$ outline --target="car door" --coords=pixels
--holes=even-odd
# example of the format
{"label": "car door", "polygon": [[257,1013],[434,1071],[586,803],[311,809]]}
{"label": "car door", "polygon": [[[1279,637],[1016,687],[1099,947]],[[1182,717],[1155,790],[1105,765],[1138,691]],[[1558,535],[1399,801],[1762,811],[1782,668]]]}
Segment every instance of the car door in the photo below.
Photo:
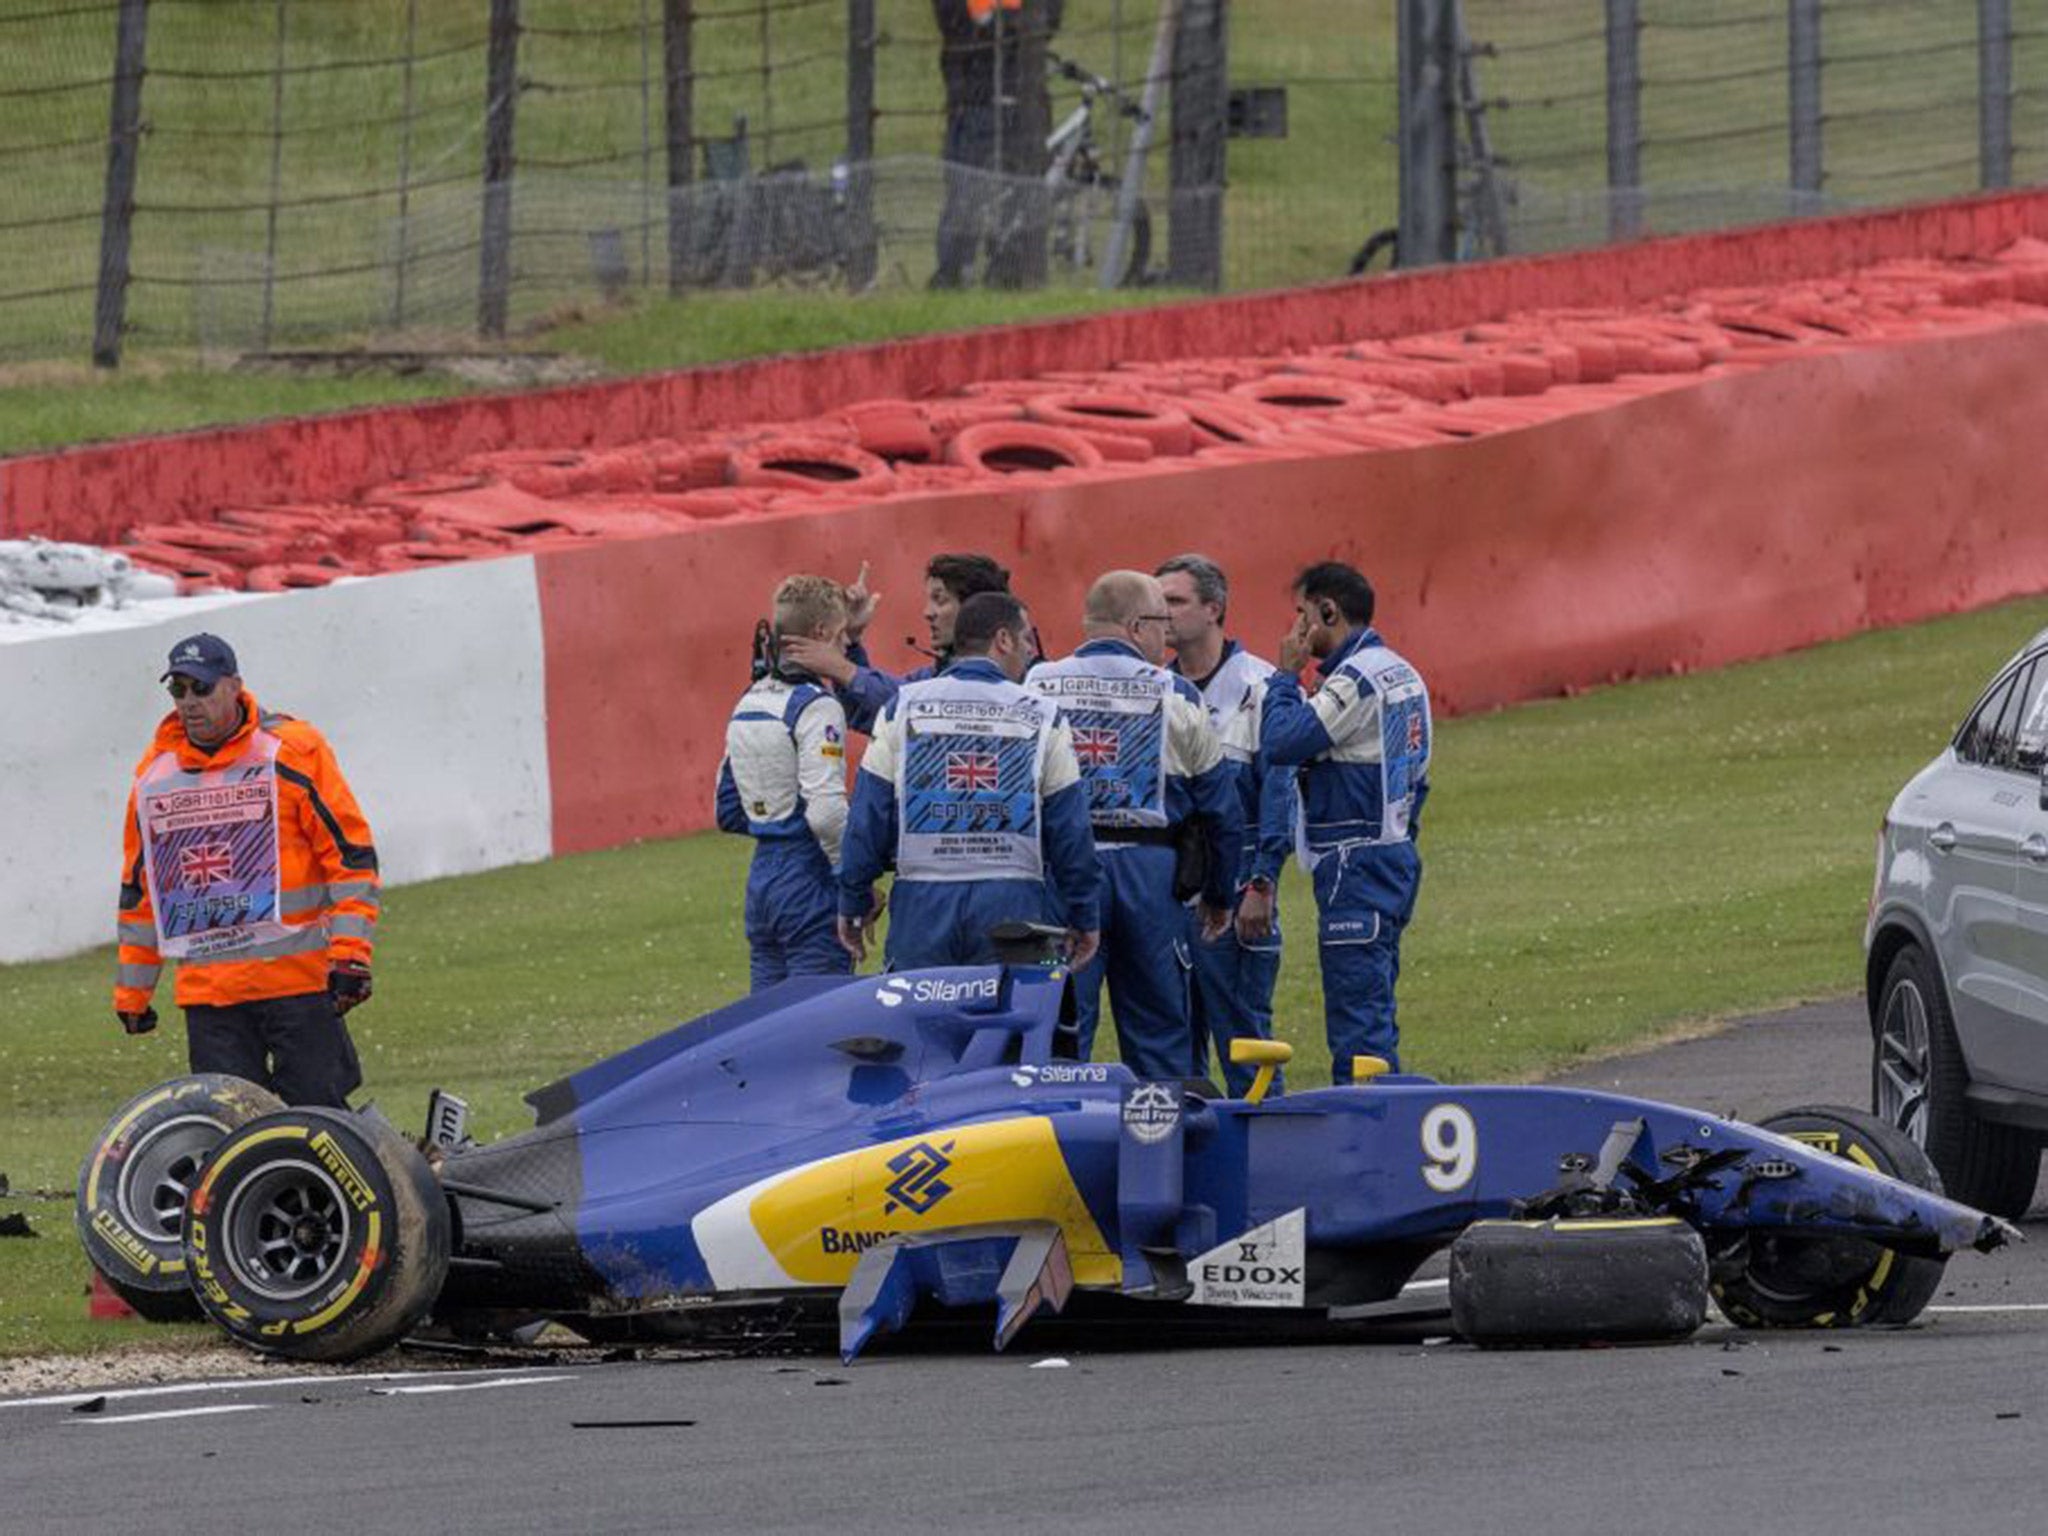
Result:
{"label": "car door", "polygon": [[2037,665],[2026,657],[2000,677],[1954,740],[1952,768],[1929,784],[1926,803],[1915,807],[1915,820],[1924,826],[1931,875],[1927,917],[1934,926],[1960,1041],[1973,1081],[2018,1085],[2041,1074],[2037,1057],[2039,980],[2028,975],[2028,936],[2020,921],[2017,870],[2022,840],[2033,830],[2028,782],[2013,767],[2021,707],[2031,696]]}
{"label": "car door", "polygon": [[2017,724],[2009,754],[2002,765],[2019,800],[2020,837],[2015,872],[2020,944],[2015,1004],[2026,1025],[2024,1039],[2015,1038],[2016,1055],[2000,1064],[2000,1078],[2017,1087],[2048,1095],[2048,809],[2042,805],[2048,790],[2048,741],[2048,652],[2036,657],[2028,685],[2016,712]]}

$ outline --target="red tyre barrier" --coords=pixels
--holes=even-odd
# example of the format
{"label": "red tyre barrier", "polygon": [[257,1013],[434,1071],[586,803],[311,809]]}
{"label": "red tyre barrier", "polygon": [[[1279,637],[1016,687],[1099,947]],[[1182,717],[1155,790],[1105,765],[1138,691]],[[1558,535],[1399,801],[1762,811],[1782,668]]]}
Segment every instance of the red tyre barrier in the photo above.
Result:
{"label": "red tyre barrier", "polygon": [[735,486],[814,492],[828,491],[869,495],[885,494],[894,487],[894,473],[883,459],[849,444],[819,437],[791,435],[768,439],[734,450],[727,469],[728,481]]}
{"label": "red tyre barrier", "polygon": [[242,590],[245,580],[244,571],[235,567],[178,546],[146,542],[120,545],[119,551],[134,564],[178,580],[181,596],[213,590]]}
{"label": "red tyre barrier", "polygon": [[988,475],[1041,472],[1065,469],[1098,469],[1104,464],[1103,456],[1095,444],[1080,434],[1031,421],[986,422],[963,430],[946,445],[946,462],[962,465]]}
{"label": "red tyre barrier", "polygon": [[1339,354],[1316,354],[1313,370],[1432,402],[1445,402],[1467,392],[1465,373],[1407,359],[1397,360],[1385,354],[1374,354],[1352,347]]}
{"label": "red tyre barrier", "polygon": [[1222,447],[1267,443],[1275,438],[1279,428],[1274,413],[1250,405],[1244,401],[1226,396],[1203,396],[1184,399],[1179,402],[1189,417],[1195,449],[1204,452]]}
{"label": "red tyre barrier", "polygon": [[1324,415],[1342,411],[1365,412],[1388,408],[1387,393],[1374,386],[1328,374],[1292,373],[1274,375],[1237,385],[1228,391],[1229,396],[1277,412]]}
{"label": "red tyre barrier", "polygon": [[992,422],[1021,420],[1023,413],[1022,403],[1013,399],[973,399],[958,398],[934,401],[923,406],[925,416],[942,447],[955,435],[977,425]]}
{"label": "red tyre barrier", "polygon": [[1461,370],[1463,378],[1459,393],[1468,397],[1497,396],[1506,392],[1506,371],[1491,359],[1438,339],[1414,338],[1392,340],[1387,345],[1390,353],[1397,358],[1434,363]]}
{"label": "red tyre barrier", "polygon": [[264,535],[231,527],[196,523],[141,524],[130,531],[129,537],[139,543],[162,545],[189,550],[220,562],[245,569],[254,565],[282,560],[287,556],[288,540],[274,535]]}
{"label": "red tyre barrier", "polygon": [[379,548],[370,563],[379,572],[394,573],[463,563],[474,559],[495,557],[510,552],[509,546],[495,546],[471,543],[403,541]]}
{"label": "red tyre barrier", "polygon": [[854,431],[857,444],[863,451],[892,462],[906,460],[923,463],[937,459],[941,450],[939,439],[923,410],[908,400],[881,400],[858,403],[840,413],[840,419]]}
{"label": "red tyre barrier", "polygon": [[253,592],[272,592],[323,587],[342,577],[353,573],[343,568],[300,562],[260,566],[248,571],[246,579],[246,590]]}
{"label": "red tyre barrier", "polygon": [[1160,397],[1127,390],[1098,389],[1040,394],[1025,402],[1026,419],[1089,434],[1110,433],[1122,438],[1139,438],[1149,445],[1151,455],[1181,456],[1191,452],[1193,445],[1192,421],[1179,404]]}

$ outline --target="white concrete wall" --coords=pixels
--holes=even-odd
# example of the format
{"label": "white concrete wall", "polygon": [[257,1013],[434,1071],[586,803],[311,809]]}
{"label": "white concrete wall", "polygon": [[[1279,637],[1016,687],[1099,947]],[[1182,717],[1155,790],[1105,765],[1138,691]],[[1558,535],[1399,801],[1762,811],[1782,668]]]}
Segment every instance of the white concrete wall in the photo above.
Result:
{"label": "white concrete wall", "polygon": [[235,648],[247,685],[264,706],[306,719],[327,735],[372,827],[387,885],[542,859],[552,851],[542,632],[533,561],[510,557],[287,594],[154,603],[89,628],[10,636],[0,647],[0,963],[55,957],[112,941],[121,857],[121,818],[134,767],[169,704],[158,679],[174,641],[200,629],[218,633]]}

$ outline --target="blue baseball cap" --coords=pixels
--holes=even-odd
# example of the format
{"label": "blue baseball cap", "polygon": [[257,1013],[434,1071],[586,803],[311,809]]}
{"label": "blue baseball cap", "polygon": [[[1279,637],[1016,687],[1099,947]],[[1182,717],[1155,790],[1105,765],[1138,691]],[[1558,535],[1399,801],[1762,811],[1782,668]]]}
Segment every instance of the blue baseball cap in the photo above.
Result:
{"label": "blue baseball cap", "polygon": [[164,681],[173,675],[180,675],[211,684],[226,676],[239,675],[238,661],[233,650],[223,639],[209,633],[199,633],[183,639],[172,648],[168,658],[168,668],[159,681]]}

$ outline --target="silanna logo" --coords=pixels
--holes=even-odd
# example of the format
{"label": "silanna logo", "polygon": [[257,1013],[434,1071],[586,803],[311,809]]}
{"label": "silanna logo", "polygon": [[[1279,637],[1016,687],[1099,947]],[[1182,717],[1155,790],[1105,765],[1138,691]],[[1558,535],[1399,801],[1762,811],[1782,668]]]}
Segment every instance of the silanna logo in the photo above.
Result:
{"label": "silanna logo", "polygon": [[906,977],[891,977],[876,989],[875,998],[881,1005],[891,1008],[899,1007],[905,1002],[956,1004],[994,1002],[999,997],[1000,981],[996,974],[969,980],[956,981],[930,977],[914,981]]}
{"label": "silanna logo", "polygon": [[886,1166],[896,1177],[885,1187],[890,1199],[884,1206],[884,1215],[892,1213],[900,1206],[917,1215],[924,1215],[953,1191],[942,1177],[953,1165],[948,1155],[955,1143],[949,1141],[940,1147],[922,1140],[890,1159]]}

